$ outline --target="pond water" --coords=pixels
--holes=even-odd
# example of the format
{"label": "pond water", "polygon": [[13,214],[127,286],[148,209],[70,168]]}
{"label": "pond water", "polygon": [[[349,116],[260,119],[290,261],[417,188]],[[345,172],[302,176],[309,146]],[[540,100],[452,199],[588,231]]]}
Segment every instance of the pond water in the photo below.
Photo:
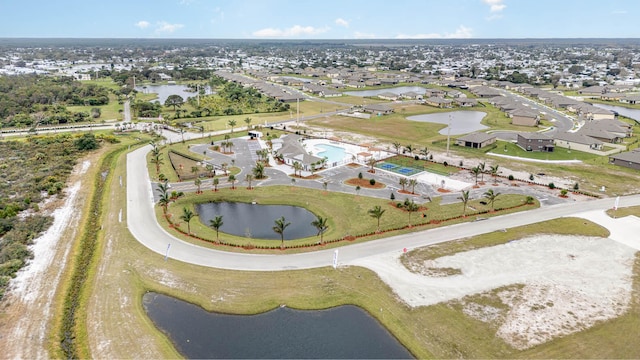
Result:
{"label": "pond water", "polygon": [[187,358],[232,359],[385,359],[412,358],[411,354],[372,317],[359,307],[353,306],[342,306],[325,310],[311,311],[303,311],[282,307],[265,313],[254,315],[231,315],[208,312],[197,306],[168,296],[155,293],[148,293],[143,296],[143,305],[147,314],[158,328],[170,338],[178,351]]}
{"label": "pond water", "polygon": [[216,216],[223,215],[223,224],[219,231],[238,236],[262,239],[275,239],[280,240],[280,234],[275,233],[273,229],[275,220],[283,216],[287,222],[292,223],[284,230],[284,239],[287,240],[303,238],[316,235],[318,230],[310,224],[317,218],[316,216],[305,208],[285,205],[265,205],[235,202],[213,202],[209,203],[196,204],[195,208],[201,222],[208,226],[211,220]]}
{"label": "pond water", "polygon": [[402,86],[404,87],[399,87],[382,89],[370,90],[356,91],[352,91],[344,92],[344,94],[349,95],[361,97],[367,97],[376,96],[382,93],[388,92],[396,94],[400,94],[408,92],[414,92],[420,94],[425,94],[425,88],[417,86]]}
{"label": "pond water", "polygon": [[457,135],[470,133],[488,128],[480,123],[482,119],[486,116],[486,113],[478,111],[455,111],[451,112],[448,112],[425,114],[406,117],[407,119],[413,121],[437,123],[449,125],[451,122],[451,131],[448,130],[448,126],[440,130],[439,133],[443,135],[450,133],[452,135]]}
{"label": "pond water", "polygon": [[[158,99],[154,100],[160,102],[162,105],[170,95],[178,95],[182,97],[186,101],[190,97],[196,97],[197,93],[194,91],[190,91],[191,89],[185,85],[173,84],[175,85],[148,85],[136,86],[135,88],[138,92],[145,93],[154,93],[158,94]],[[208,85],[204,87],[205,94],[213,94],[211,89]]]}
{"label": "pond water", "polygon": [[609,105],[607,104],[593,103],[594,106],[608,110],[617,112],[619,114],[634,120],[640,123],[640,109],[634,109],[618,106]]}

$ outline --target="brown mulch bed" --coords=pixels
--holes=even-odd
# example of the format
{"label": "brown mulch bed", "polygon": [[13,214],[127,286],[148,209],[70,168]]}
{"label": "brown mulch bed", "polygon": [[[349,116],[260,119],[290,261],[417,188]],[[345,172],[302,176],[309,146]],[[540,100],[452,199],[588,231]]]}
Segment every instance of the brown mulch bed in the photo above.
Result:
{"label": "brown mulch bed", "polygon": [[373,185],[370,184],[369,179],[365,179],[365,178],[361,179],[357,178],[352,178],[347,180],[346,179],[345,184],[346,184],[354,186],[359,186],[362,188],[380,189],[385,187],[385,184],[378,182],[377,182]]}

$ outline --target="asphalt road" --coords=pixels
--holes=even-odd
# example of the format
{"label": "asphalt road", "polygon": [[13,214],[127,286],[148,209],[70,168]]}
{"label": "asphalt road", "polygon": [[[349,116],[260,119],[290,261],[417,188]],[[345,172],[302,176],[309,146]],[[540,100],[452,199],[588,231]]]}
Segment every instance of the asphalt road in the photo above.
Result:
{"label": "asphalt road", "polygon": [[[127,225],[134,237],[147,248],[170,259],[210,267],[234,270],[261,271],[272,271],[296,269],[307,269],[332,265],[335,249],[331,249],[299,254],[266,255],[260,254],[235,253],[205,248],[179,240],[165,231],[158,223],[155,217],[152,187],[146,165],[146,154],[151,150],[151,146],[146,146],[127,154]],[[615,200],[611,198],[547,206],[534,210],[491,218],[486,220],[454,225],[357,244],[349,245],[339,248],[338,265],[347,265],[357,259],[388,252],[398,252],[405,248],[409,249],[505,229],[576,214],[587,211],[612,208]],[[640,194],[621,198],[620,206],[640,205]]]}

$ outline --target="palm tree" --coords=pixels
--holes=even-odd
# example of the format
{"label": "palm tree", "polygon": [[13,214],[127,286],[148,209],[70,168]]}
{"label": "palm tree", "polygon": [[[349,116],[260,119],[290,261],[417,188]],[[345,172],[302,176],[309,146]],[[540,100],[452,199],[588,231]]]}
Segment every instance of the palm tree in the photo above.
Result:
{"label": "palm tree", "polygon": [[323,181],[323,185],[322,183],[323,189],[325,191],[327,191],[328,185],[328,181],[324,180],[326,181]]}
{"label": "palm tree", "polygon": [[297,161],[294,161],[293,165],[292,165],[294,169],[294,176],[298,175],[297,174],[297,172],[300,172],[300,176],[301,178],[301,174],[303,167],[301,163]]}
{"label": "palm tree", "polygon": [[401,149],[401,145],[398,141],[392,143],[393,146],[396,151],[396,155],[400,154],[399,153],[400,147]]}
{"label": "palm tree", "polygon": [[232,184],[232,190],[235,189],[235,184],[234,186],[236,179],[235,177],[232,173],[228,178],[228,182],[231,182]]}
{"label": "palm tree", "polygon": [[253,175],[251,174],[246,174],[245,176],[245,180],[248,184],[248,189],[250,190],[252,188],[251,186],[253,179]]}
{"label": "palm tree", "polygon": [[415,192],[415,187],[418,183],[418,181],[417,180],[412,178],[412,179],[409,180],[408,184],[412,189],[411,193],[414,194]]}
{"label": "palm tree", "polygon": [[402,186],[402,191],[406,190],[405,189],[405,187],[408,183],[408,179],[404,177],[401,177],[399,181],[399,185]]}
{"label": "palm tree", "polygon": [[263,163],[259,162],[256,162],[256,166],[252,169],[253,175],[254,175],[256,179],[261,179],[265,177],[264,172],[265,172],[265,168]]}
{"label": "palm tree", "polygon": [[408,151],[410,155],[412,155],[413,149],[413,145],[409,144],[405,146],[406,151]]}
{"label": "palm tree", "polygon": [[481,171],[479,167],[477,166],[471,169],[472,172],[475,176],[475,183],[477,186],[478,182],[478,176]]}
{"label": "palm tree", "polygon": [[367,161],[367,164],[370,168],[370,170],[373,174],[374,170],[374,167],[377,161],[374,157],[370,157]]}
{"label": "palm tree", "polygon": [[466,216],[466,212],[467,204],[469,200],[469,193],[468,189],[467,191],[462,190],[464,191],[461,191],[461,196],[457,198],[460,199],[462,201],[463,205],[463,215],[461,216],[465,217]]}
{"label": "palm tree", "polygon": [[183,213],[180,217],[180,219],[186,222],[188,227],[188,235],[190,235],[190,221],[196,216],[193,212],[193,211],[186,207],[183,207]]}
{"label": "palm tree", "polygon": [[211,164],[206,164],[205,169],[206,167],[207,172],[209,177],[212,177],[213,175],[214,166]]}
{"label": "palm tree", "polygon": [[497,192],[494,193],[493,189],[490,189],[483,194],[483,195],[489,202],[491,206],[491,210],[494,210],[494,203],[496,199],[501,193]]}
{"label": "palm tree", "polygon": [[202,180],[200,178],[196,178],[194,181],[194,185],[197,187],[197,191],[196,194],[200,194],[201,192],[201,188]]}
{"label": "palm tree", "polygon": [[225,172],[225,177],[228,173],[228,164],[226,163],[222,163],[221,165],[221,169]]}
{"label": "palm tree", "polygon": [[329,220],[318,215],[316,219],[310,224],[313,226],[318,230],[318,234],[321,238],[321,244],[324,244],[323,237],[324,232],[328,229],[327,220]]}
{"label": "palm tree", "polygon": [[163,212],[166,214],[168,206],[171,201],[171,198],[169,193],[167,192],[161,194],[159,199],[158,204],[163,207]]}
{"label": "palm tree", "polygon": [[373,208],[368,210],[368,214],[372,217],[376,219],[377,219],[377,232],[381,231],[380,230],[380,219],[386,210],[381,208],[381,206],[377,205]]}
{"label": "palm tree", "polygon": [[195,175],[197,178],[198,168],[197,166],[192,166],[191,169],[191,173]]}
{"label": "palm tree", "polygon": [[214,191],[217,191],[218,189],[219,182],[219,178],[214,178],[212,184],[214,188]]}
{"label": "palm tree", "polygon": [[358,184],[355,189],[356,193],[359,194],[359,192],[361,189],[361,188]]}
{"label": "palm tree", "polygon": [[233,119],[230,119],[227,124],[231,127],[231,133],[233,133],[234,129],[234,128],[237,124],[237,121]]}
{"label": "palm tree", "polygon": [[250,129],[250,125],[252,121],[253,120],[249,117],[246,117],[244,120],[244,121],[247,125],[247,129]]}
{"label": "palm tree", "polygon": [[497,175],[499,169],[499,165],[494,165],[496,166],[490,166],[490,172],[493,178],[494,176],[494,179]]}
{"label": "palm tree", "polygon": [[412,213],[417,211],[419,208],[418,204],[416,204],[413,200],[409,202],[408,201],[405,205],[404,204],[405,208],[409,214],[409,227],[411,227],[411,215]]}
{"label": "palm tree", "polygon": [[272,230],[281,236],[281,248],[284,249],[284,232],[287,227],[292,223],[286,221],[284,217],[284,216],[283,216],[278,219],[275,220],[275,226],[273,226]]}
{"label": "palm tree", "polygon": [[233,149],[234,143],[232,141],[228,141],[227,144],[228,152],[231,153],[232,151],[232,147]]}
{"label": "palm tree", "polygon": [[484,182],[483,177],[484,174],[486,170],[485,169],[485,163],[483,162],[479,164],[478,167],[480,171],[481,178],[481,182]]}
{"label": "palm tree", "polygon": [[209,226],[213,228],[216,232],[216,242],[219,242],[219,230],[223,224],[222,218],[224,217],[222,215],[218,215],[220,216],[217,216],[213,219],[210,220]]}

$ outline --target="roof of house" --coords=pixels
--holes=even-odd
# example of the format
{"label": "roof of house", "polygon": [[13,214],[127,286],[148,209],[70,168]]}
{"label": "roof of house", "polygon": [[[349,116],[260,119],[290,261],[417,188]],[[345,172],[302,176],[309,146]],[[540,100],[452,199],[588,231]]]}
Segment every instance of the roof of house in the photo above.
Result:
{"label": "roof of house", "polygon": [[512,110],[507,111],[510,115],[515,116],[522,117],[535,118],[539,117],[539,113],[530,109],[526,108],[519,107]]}
{"label": "roof of house", "polygon": [[596,144],[600,145],[602,142],[594,138],[584,134],[578,133],[566,132],[555,134],[554,138],[557,140],[561,140],[578,144],[592,145]]}
{"label": "roof of house", "polygon": [[457,139],[457,140],[462,141],[469,142],[480,143],[493,139],[497,138],[496,137],[495,135],[481,132],[478,132],[474,133],[468,134]]}
{"label": "roof of house", "polygon": [[609,157],[618,160],[631,162],[636,163],[640,163],[640,150],[638,149],[634,149],[634,150],[617,154],[611,156]]}
{"label": "roof of house", "polygon": [[539,140],[537,139],[547,140],[551,140],[552,138],[547,135],[543,133],[535,132],[519,132],[521,133],[517,133],[518,137],[523,137],[524,139]]}

